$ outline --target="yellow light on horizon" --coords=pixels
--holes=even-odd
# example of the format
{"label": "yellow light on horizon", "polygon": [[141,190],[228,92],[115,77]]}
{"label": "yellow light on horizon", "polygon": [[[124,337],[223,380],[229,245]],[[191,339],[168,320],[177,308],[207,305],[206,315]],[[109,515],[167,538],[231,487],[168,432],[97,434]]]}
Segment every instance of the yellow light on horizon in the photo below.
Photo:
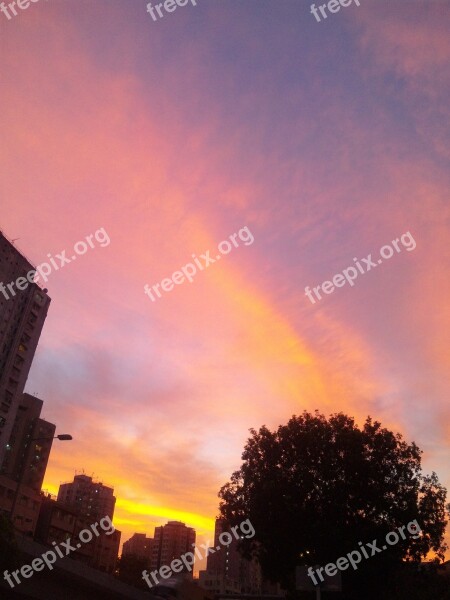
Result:
{"label": "yellow light on horizon", "polygon": [[166,518],[169,520],[183,521],[186,525],[202,530],[213,531],[215,526],[215,520],[201,515],[176,509],[165,507],[144,504],[123,499],[118,499],[116,503],[116,508],[120,509],[125,512],[136,515],[145,515],[157,518]]}

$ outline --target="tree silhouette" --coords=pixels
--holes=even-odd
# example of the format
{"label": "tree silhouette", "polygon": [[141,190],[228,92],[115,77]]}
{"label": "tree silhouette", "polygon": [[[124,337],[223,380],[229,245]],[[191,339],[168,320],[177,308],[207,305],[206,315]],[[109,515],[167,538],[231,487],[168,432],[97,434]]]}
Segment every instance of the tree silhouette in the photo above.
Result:
{"label": "tree silhouette", "polygon": [[349,570],[341,573],[347,589],[365,590],[364,598],[369,598],[367,584],[376,596],[381,586],[387,584],[402,560],[418,561],[432,550],[442,560],[446,548],[443,539],[446,523],[445,499],[447,490],[440,484],[436,475],[423,476],[421,470],[421,451],[414,442],[409,446],[399,434],[395,434],[368,417],[361,430],[355,423],[354,419],[341,413],[331,415],[329,419],[317,411],[313,414],[306,412],[293,418],[273,432],[264,426],[257,431],[253,429],[244,449],[241,467],[219,491],[221,515],[232,525],[236,525],[246,518],[250,519],[256,531],[254,539],[242,540],[241,548],[245,556],[257,556],[266,576],[292,590],[296,565],[325,565],[359,548],[358,542],[365,543],[383,539],[390,532],[416,519],[422,531],[416,540],[408,536],[359,566],[357,571]]}

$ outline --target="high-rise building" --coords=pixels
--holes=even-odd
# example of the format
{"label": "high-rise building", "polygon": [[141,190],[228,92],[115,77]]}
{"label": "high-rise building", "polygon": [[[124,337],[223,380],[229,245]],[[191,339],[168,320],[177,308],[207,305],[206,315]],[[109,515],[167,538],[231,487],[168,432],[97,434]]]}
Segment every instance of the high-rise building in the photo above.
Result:
{"label": "high-rise building", "polygon": [[25,385],[51,300],[47,294],[47,290],[41,289],[33,280],[34,267],[0,231],[0,467],[3,463]]}
{"label": "high-rise building", "polygon": [[26,393],[21,398],[16,417],[10,437],[8,449],[1,469],[1,473],[14,480],[39,492],[41,489],[45,474],[56,428],[54,424],[40,418],[43,401]]}
{"label": "high-rise building", "polygon": [[43,401],[28,394],[23,394],[17,413],[11,434],[8,447],[0,473],[0,511],[10,516],[16,527],[21,530],[32,534],[35,530],[41,502],[41,489],[47,465],[55,431],[55,425],[40,418]]}
{"label": "high-rise building", "polygon": [[145,533],[135,533],[132,537],[123,544],[122,552],[122,556],[133,556],[139,559],[145,560],[149,561],[150,559],[154,540],[152,538],[148,538]]}
{"label": "high-rise building", "polygon": [[[116,499],[114,495],[114,489],[94,480],[89,476],[82,474],[75,476],[73,482],[61,484],[59,490],[56,502],[52,500],[43,508],[46,512],[45,523],[49,523],[46,543],[50,543],[56,540],[58,522],[65,513],[75,515],[73,537],[77,537],[80,531],[107,517],[113,520]],[[76,556],[92,567],[112,573],[115,569],[121,537],[121,531],[116,530],[110,535],[103,534],[82,547]],[[45,528],[39,530],[44,537]]]}
{"label": "high-rise building", "polygon": [[[186,526],[184,523],[176,521],[169,521],[166,525],[155,528],[154,540],[152,545],[150,565],[151,570],[158,570],[165,565],[170,565],[173,559],[178,559],[187,552],[193,552],[193,546],[195,545],[196,535],[195,530]],[[180,572],[189,578],[193,578],[193,570],[189,571],[185,568]]]}
{"label": "high-rise building", "polygon": [[114,495],[114,489],[99,482],[94,482],[92,477],[82,474],[75,476],[73,482],[61,484],[59,490],[57,500],[67,506],[75,510],[80,514],[87,518],[98,519],[108,516],[112,519],[113,517],[116,499]]}
{"label": "high-rise building", "polygon": [[260,595],[262,590],[262,574],[260,564],[255,560],[248,560],[242,557],[238,549],[238,542],[233,535],[233,541],[227,545],[221,544],[220,535],[224,532],[231,533],[224,520],[217,519],[215,525],[214,545],[213,550],[207,557],[207,569],[199,572],[199,582],[207,591],[217,594],[253,594]]}
{"label": "high-rise building", "polygon": [[[74,510],[50,496],[45,496],[42,500],[35,536],[36,540],[48,546],[54,543],[59,544],[67,539],[77,540],[82,530],[90,531],[95,522],[99,523],[102,519],[95,519],[80,514],[78,510]],[[79,560],[96,569],[109,573],[114,573],[116,567],[121,536],[121,532],[117,530],[107,533],[101,528],[97,527],[98,537],[94,535],[92,540],[79,545],[75,543],[75,550],[71,553],[72,558]]]}

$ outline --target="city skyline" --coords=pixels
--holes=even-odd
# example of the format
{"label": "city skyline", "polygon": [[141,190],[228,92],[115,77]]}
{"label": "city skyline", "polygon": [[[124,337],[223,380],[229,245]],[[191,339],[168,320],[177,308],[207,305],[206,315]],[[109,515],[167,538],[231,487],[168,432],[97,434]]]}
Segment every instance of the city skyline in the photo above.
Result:
{"label": "city skyline", "polygon": [[[317,24],[305,4],[260,2],[202,3],[153,22],[143,4],[109,0],[108,9],[85,2],[81,11],[42,1],[4,24],[9,46],[3,66],[9,87],[0,104],[6,151],[2,151],[2,231],[36,266],[65,249],[70,258],[75,243],[103,227],[111,243],[78,259],[67,268],[53,271],[45,284],[51,303],[25,390],[44,401],[43,417],[75,440],[53,446],[43,488],[56,495],[60,483],[82,469],[115,487],[115,522],[125,542],[134,532],[147,532],[174,519],[194,528],[200,543],[213,539],[219,489],[240,465],[240,458],[250,427],[276,427],[305,409],[349,413],[361,424],[368,414],[422,447],[424,472],[436,471],[441,482],[450,489],[449,453],[450,436],[448,328],[448,157],[442,123],[449,117],[446,60],[450,51],[441,3],[405,5],[394,11],[383,0],[350,7]],[[144,285],[159,282],[247,225],[255,243],[237,250],[154,303],[144,294]],[[315,287],[399,237],[409,231],[417,245],[413,252],[402,252],[314,304],[305,296],[305,286]],[[429,107],[431,97],[439,108],[440,119]]]}

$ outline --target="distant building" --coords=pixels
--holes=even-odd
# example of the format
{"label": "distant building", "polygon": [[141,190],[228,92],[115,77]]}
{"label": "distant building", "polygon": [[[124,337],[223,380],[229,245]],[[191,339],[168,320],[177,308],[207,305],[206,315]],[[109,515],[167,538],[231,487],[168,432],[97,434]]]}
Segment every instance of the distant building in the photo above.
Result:
{"label": "distant building", "polygon": [[27,274],[34,270],[33,266],[0,231],[0,467],[3,463],[21,398],[51,301],[45,290],[41,289],[36,283],[30,283],[34,278],[30,275],[27,280]]}
{"label": "distant building", "polygon": [[75,476],[73,482],[61,484],[59,488],[58,497],[58,501],[75,510],[80,514],[92,520],[99,519],[108,516],[112,519],[113,517],[116,499],[114,495],[114,491],[112,487],[107,486],[100,482],[93,481],[92,477],[83,474]]}
{"label": "distant building", "polygon": [[[193,552],[193,545],[195,545],[196,535],[195,530],[186,526],[184,523],[176,521],[169,521],[166,525],[155,528],[154,540],[152,546],[150,564],[151,571],[158,570],[165,565],[169,565],[174,559],[179,558],[187,552]],[[185,577],[192,578],[194,573],[184,568],[182,572]]]}
{"label": "distant building", "polygon": [[272,585],[263,578],[261,568],[258,561],[244,559],[238,550],[238,542],[232,534],[233,540],[228,546],[222,544],[219,538],[222,532],[231,533],[224,520],[218,518],[215,523],[214,546],[214,553],[210,553],[207,558],[207,569],[199,572],[199,579],[200,585],[210,592],[217,595],[234,595],[238,594],[261,595],[265,594],[272,595],[283,595],[278,586]]}
{"label": "distant building", "polygon": [[[49,546],[54,542],[58,544],[70,538],[75,541],[83,529],[91,530],[91,526],[100,520],[78,513],[80,512],[48,496],[43,498],[35,534],[35,540]],[[91,567],[109,573],[114,573],[116,567],[121,536],[121,532],[116,530],[109,536],[102,529],[98,527],[99,537],[94,535],[92,541],[80,545],[71,555],[75,559],[80,560]]]}
{"label": "distant building", "polygon": [[[75,475],[73,482],[61,484],[56,502],[51,500],[49,508],[43,505],[41,512],[49,511],[51,515],[42,517],[48,525],[47,542],[44,533],[41,539],[45,544],[56,540],[57,527],[61,527],[61,519],[65,520],[70,524],[72,514],[75,518],[72,535],[76,538],[81,530],[89,527],[103,518],[108,517],[113,520],[116,499],[114,495],[114,489],[99,482],[94,481],[91,476],[81,475]],[[89,544],[83,544],[76,556],[83,560],[90,566],[110,573],[114,572],[118,556],[121,533],[117,529],[111,536],[102,533],[100,537],[95,537]]]}
{"label": "distant building", "polygon": [[139,559],[145,560],[149,563],[151,556],[154,541],[153,538],[148,538],[146,534],[140,533],[135,533],[128,541],[124,542],[122,550],[122,556],[133,556]]}
{"label": "distant building", "polygon": [[[55,431],[55,425],[40,418],[43,402],[39,399],[23,393],[18,409],[9,441],[8,449],[0,473],[0,511],[10,515],[16,527],[22,531],[33,534],[36,525],[41,499],[40,493],[46,470]],[[14,509],[14,515],[11,515],[16,493],[17,497]],[[17,493],[18,482],[20,482],[20,488]]]}

